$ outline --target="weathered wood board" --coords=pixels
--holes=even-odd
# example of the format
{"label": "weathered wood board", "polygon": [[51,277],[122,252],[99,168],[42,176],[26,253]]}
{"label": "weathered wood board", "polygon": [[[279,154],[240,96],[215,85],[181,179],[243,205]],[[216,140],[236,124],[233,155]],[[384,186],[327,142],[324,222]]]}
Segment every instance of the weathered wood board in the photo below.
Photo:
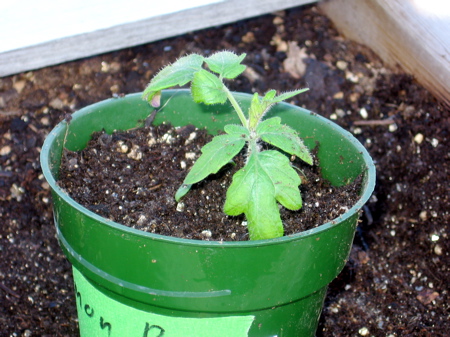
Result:
{"label": "weathered wood board", "polygon": [[333,22],[339,31],[345,36],[369,47],[394,69],[399,66],[405,71],[415,76],[416,79],[438,98],[450,106],[450,2],[446,0],[331,0],[322,2],[320,6],[325,13]]}
{"label": "weathered wood board", "polygon": [[29,0],[7,0],[0,3],[0,77],[111,51],[138,45],[198,30],[313,2],[316,0],[169,0],[162,1],[142,0],[115,1],[107,0],[88,0],[66,1],[43,0],[39,1]]}

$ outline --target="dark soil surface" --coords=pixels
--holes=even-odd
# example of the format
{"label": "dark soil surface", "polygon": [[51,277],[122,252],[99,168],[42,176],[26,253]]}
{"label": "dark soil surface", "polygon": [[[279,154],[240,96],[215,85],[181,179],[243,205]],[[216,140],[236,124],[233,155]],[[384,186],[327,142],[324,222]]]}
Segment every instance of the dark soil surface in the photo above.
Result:
{"label": "dark soil surface", "polygon": [[[199,156],[201,147],[212,139],[204,130],[197,130],[192,125],[175,129],[169,125],[149,126],[109,135],[105,133],[96,133],[85,149],[79,152],[66,152],[63,161],[58,183],[74,200],[101,216],[137,229],[153,233],[190,239],[225,241],[240,241],[249,239],[245,216],[226,216],[222,210],[227,189],[231,183],[233,174],[244,166],[245,150],[235,158],[235,165],[228,165],[215,174],[201,182],[192,186],[190,192],[177,203],[174,199],[175,192],[182,184],[187,172]],[[286,235],[292,234],[311,229],[334,219],[352,207],[359,198],[361,179],[357,179],[351,184],[338,188],[321,179],[317,164],[310,166],[297,159],[291,163],[297,169],[300,179],[304,182],[301,186],[302,197],[305,201],[302,208],[296,212],[281,207],[280,211]]]}
{"label": "dark soil surface", "polygon": [[111,96],[142,91],[151,76],[165,64],[187,53],[195,52],[207,55],[217,50],[228,49],[249,54],[245,62],[249,68],[244,77],[231,84],[233,90],[264,93],[270,87],[281,91],[308,86],[311,90],[291,101],[329,118],[350,131],[365,145],[375,160],[378,172],[377,187],[363,215],[349,261],[341,275],[330,285],[317,336],[450,336],[449,283],[450,276],[449,211],[449,110],[418,84],[411,76],[389,70],[371,51],[340,36],[325,17],[314,7],[304,7],[185,35],[137,47],[0,79],[0,336],[77,336],[77,322],[70,264],[65,260],[55,238],[49,188],[41,173],[38,159],[40,148],[46,135],[68,113]]}

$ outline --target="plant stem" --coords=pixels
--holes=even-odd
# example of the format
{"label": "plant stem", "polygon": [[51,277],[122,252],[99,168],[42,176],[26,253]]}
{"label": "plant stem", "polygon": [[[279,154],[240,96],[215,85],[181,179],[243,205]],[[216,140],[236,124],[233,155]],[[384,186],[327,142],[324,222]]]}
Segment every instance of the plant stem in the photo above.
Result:
{"label": "plant stem", "polygon": [[239,118],[240,119],[243,126],[247,128],[248,128],[248,122],[240,106],[228,88],[224,85],[223,84],[223,89],[225,92],[230,102],[237,113]]}
{"label": "plant stem", "polygon": [[258,154],[256,153],[260,152],[260,147],[259,147],[257,138],[250,138],[248,141],[247,145],[248,145],[247,151],[247,155],[246,164],[249,159],[252,153],[253,154]]}

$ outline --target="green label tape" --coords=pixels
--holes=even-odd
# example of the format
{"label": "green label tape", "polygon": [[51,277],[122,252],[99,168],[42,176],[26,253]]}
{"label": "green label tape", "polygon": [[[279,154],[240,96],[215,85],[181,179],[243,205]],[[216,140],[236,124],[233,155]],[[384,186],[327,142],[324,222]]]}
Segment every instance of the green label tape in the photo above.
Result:
{"label": "green label tape", "polygon": [[76,289],[76,300],[81,337],[181,337],[232,337],[247,337],[251,325],[255,316],[234,316],[210,318],[171,317],[147,312],[128,306],[110,298],[95,288],[77,269],[73,267],[73,272]]}

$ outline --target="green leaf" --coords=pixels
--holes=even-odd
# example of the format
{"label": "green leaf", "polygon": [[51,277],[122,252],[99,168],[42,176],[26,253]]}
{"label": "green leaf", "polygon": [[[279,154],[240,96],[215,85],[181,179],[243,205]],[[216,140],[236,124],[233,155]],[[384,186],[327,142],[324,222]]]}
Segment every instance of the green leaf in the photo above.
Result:
{"label": "green leaf", "polygon": [[[252,99],[251,104],[249,110],[249,128],[251,129],[255,129],[265,112],[269,109],[272,104],[268,101],[266,101],[260,98],[257,93],[255,93]],[[272,92],[271,90],[268,94]],[[274,90],[272,91],[276,93]]]}
{"label": "green leaf", "polygon": [[250,136],[249,130],[245,127],[241,125],[233,124],[229,124],[224,127],[224,131],[229,134],[234,134],[241,135],[244,139],[248,139]]}
{"label": "green leaf", "polygon": [[178,189],[175,195],[175,199],[177,202],[189,192],[192,186],[193,185],[182,184]]}
{"label": "green leaf", "polygon": [[264,141],[275,146],[288,153],[296,156],[307,163],[311,165],[313,164],[313,159],[308,149],[300,138],[295,130],[288,126],[281,123],[281,117],[274,117],[263,121],[257,126],[256,131],[259,137]]}
{"label": "green leaf", "polygon": [[268,110],[275,104],[283,101],[310,89],[306,88],[284,93],[276,96],[276,90],[269,90],[262,99],[256,93],[253,97],[249,111],[249,126],[251,129],[255,129],[262,119]]}
{"label": "green leaf", "polygon": [[245,140],[241,135],[235,134],[225,135],[215,136],[212,141],[205,145],[202,149],[202,154],[195,163],[182,184],[191,185],[204,179],[211,174],[216,173],[225,165],[230,162],[232,158],[236,156],[245,145]]}
{"label": "green leaf", "polygon": [[[206,177],[211,173],[215,173],[222,167],[231,161],[231,160],[242,148],[246,141],[249,137],[249,133],[248,129],[240,125],[231,124],[225,126],[224,129],[230,135],[229,137],[217,136],[209,143],[202,148],[203,155],[197,160],[190,172],[191,177],[186,177],[185,182],[180,186],[175,195],[176,202],[178,201],[190,191],[193,183],[204,179],[205,178],[198,179],[203,176]],[[206,162],[204,163],[196,164],[200,161],[200,158]],[[190,184],[186,184],[186,181],[190,181]],[[214,156],[218,156],[215,159]],[[230,147],[232,151],[230,152]]]}
{"label": "green leaf", "polygon": [[273,90],[268,91],[265,95],[263,99],[265,101],[270,101],[274,99],[276,95],[276,90],[275,90],[271,89]]}
{"label": "green leaf", "polygon": [[151,102],[153,97],[160,91],[177,85],[181,86],[186,84],[192,80],[196,72],[202,69],[202,65],[204,60],[203,56],[196,54],[190,54],[179,59],[174,63],[165,67],[152,79],[143,93],[143,98]]}
{"label": "green leaf", "polygon": [[218,52],[207,58],[205,60],[211,71],[219,74],[221,78],[233,79],[240,75],[246,68],[246,66],[241,64],[242,60],[246,57],[245,53],[238,56],[232,52],[226,51],[221,51],[223,52]]}
{"label": "green leaf", "polygon": [[309,90],[309,88],[303,88],[305,89],[301,89],[294,91],[286,92],[277,96],[271,97],[273,98],[267,97],[267,94],[270,93],[270,91],[268,92],[264,98],[263,101],[267,101],[268,103],[273,104],[281,102],[299,94]]}
{"label": "green leaf", "polygon": [[224,85],[220,79],[215,75],[203,69],[194,74],[191,89],[194,101],[198,103],[213,104],[222,104],[226,102],[227,98],[226,92],[224,90]]}
{"label": "green leaf", "polygon": [[242,213],[246,215],[250,237],[251,240],[266,239],[283,236],[283,227],[277,203],[277,201],[285,207],[292,210],[296,210],[302,207],[302,200],[298,186],[300,185],[301,181],[297,173],[291,166],[288,158],[277,151],[271,150],[252,153],[245,167],[234,174],[232,183],[228,190],[224,210],[229,215],[238,215]]}

